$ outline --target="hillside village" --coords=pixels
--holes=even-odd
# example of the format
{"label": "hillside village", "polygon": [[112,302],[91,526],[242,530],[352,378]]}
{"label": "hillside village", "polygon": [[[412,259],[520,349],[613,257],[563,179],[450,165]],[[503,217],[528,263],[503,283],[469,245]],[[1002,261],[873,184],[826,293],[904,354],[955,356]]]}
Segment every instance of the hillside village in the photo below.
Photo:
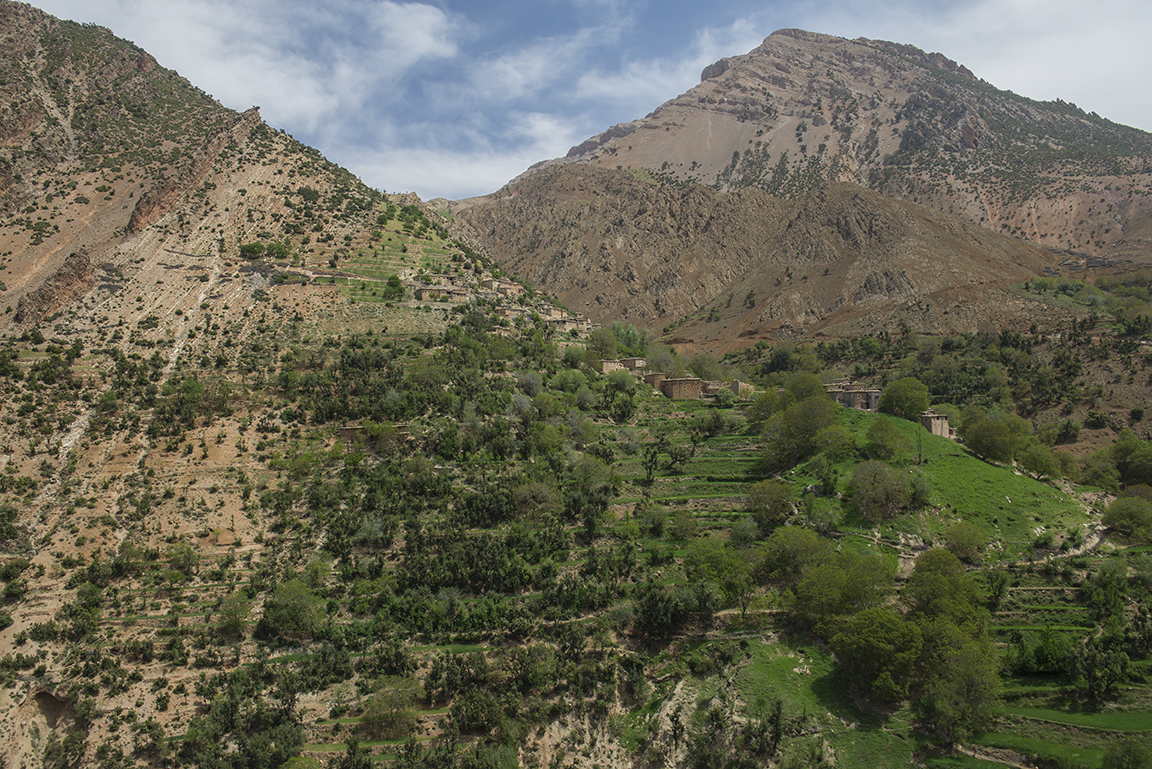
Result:
{"label": "hillside village", "polygon": [[[753,769],[989,769],[1127,769],[1152,765],[1152,277],[1142,237],[1152,138],[1067,105],[1027,101],[912,47],[784,30],[747,55],[707,69],[699,88],[480,199],[434,202],[376,191],[249,111],[237,115],[108,29],[56,20],[25,4],[0,0],[0,273],[0,766],[59,769]],[[702,124],[716,129],[707,155],[657,158],[656,145],[682,146]]]}

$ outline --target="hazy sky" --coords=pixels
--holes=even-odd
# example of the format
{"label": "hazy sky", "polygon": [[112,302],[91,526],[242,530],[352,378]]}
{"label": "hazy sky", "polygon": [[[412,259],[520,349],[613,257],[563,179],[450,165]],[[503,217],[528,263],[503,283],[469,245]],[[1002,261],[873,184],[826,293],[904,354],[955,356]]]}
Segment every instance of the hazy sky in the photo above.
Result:
{"label": "hazy sky", "polygon": [[264,119],[359,175],[370,186],[389,192],[415,191],[423,198],[458,198],[491,192],[537,161],[565,154],[570,147],[615,124],[636,119],[697,84],[703,67],[722,57],[747,53],[776,29],[793,27],[851,38],[864,37],[907,43],[953,58],[993,85],[1039,100],[1061,98],[1120,123],[1152,131],[1152,43],[1152,2],[1145,0],[891,0],[762,0],[693,0],[447,0],[420,2],[365,0],[32,0],[32,4],[58,17],[100,24],[143,48],[230,108],[241,110],[259,104]]}

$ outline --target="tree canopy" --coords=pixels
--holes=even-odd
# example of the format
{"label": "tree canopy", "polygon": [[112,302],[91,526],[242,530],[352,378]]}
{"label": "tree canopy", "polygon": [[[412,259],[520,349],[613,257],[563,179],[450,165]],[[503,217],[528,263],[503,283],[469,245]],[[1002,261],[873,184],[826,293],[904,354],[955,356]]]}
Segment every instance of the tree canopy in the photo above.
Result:
{"label": "tree canopy", "polygon": [[916,377],[905,377],[894,382],[887,387],[882,394],[879,403],[879,410],[912,420],[918,419],[920,414],[926,410],[930,403],[930,396],[927,386]]}

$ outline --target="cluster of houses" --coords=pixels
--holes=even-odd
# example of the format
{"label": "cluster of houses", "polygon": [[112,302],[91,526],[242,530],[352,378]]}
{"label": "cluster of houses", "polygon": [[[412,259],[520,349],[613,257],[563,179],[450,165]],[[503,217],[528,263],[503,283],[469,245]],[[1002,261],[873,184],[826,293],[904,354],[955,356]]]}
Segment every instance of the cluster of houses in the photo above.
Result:
{"label": "cluster of houses", "polygon": [[755,386],[735,379],[728,382],[707,381],[694,377],[668,377],[665,373],[657,372],[644,373],[648,363],[641,357],[627,358],[601,361],[601,370],[605,375],[617,370],[626,370],[643,379],[645,383],[660,391],[666,398],[687,400],[715,396],[723,389],[730,389],[739,399],[751,398],[755,393]]}
{"label": "cluster of houses", "polygon": [[[877,410],[882,392],[879,388],[869,387],[847,380],[840,380],[826,386],[827,393],[840,405],[849,408],[870,411]],[[956,440],[956,429],[950,426],[946,415],[940,414],[933,409],[928,409],[919,416],[922,425],[930,434]]]}
{"label": "cluster of houses", "polygon": [[544,304],[533,308],[525,307],[521,305],[502,305],[497,307],[496,312],[498,317],[513,319],[524,316],[536,315],[557,334],[575,332],[586,333],[592,330],[593,325],[589,319],[579,314],[573,314],[549,304]]}
{"label": "cluster of houses", "polygon": [[[601,360],[602,373],[607,374],[617,370],[627,370],[670,399],[697,399],[713,397],[723,389],[729,389],[740,399],[752,398],[756,392],[753,385],[737,380],[726,382],[707,381],[696,377],[670,377],[660,372],[647,372],[647,363],[642,357]],[[476,281],[475,276],[459,275],[421,275],[419,284],[409,284],[417,301],[464,303],[476,298],[502,300],[517,300],[524,291],[523,285],[490,277]],[[500,304],[496,311],[497,316],[510,319],[536,314],[557,333],[588,333],[593,327],[588,318],[546,304],[535,307],[527,307],[517,304]],[[826,392],[843,407],[869,411],[878,410],[882,389],[867,386],[845,379],[826,385]],[[921,424],[933,435],[956,439],[956,430],[949,425],[947,417],[930,409],[920,415]],[[411,280],[412,274],[400,276],[402,280]]]}
{"label": "cluster of houses", "polygon": [[475,298],[492,299],[518,299],[525,289],[521,284],[489,277],[476,281],[474,276],[465,275],[443,274],[422,275],[417,282],[411,281],[411,275],[400,274],[401,281],[407,281],[417,301],[431,301],[453,303],[465,303]]}
{"label": "cluster of houses", "polygon": [[[490,277],[477,281],[473,275],[421,275],[418,282],[412,281],[411,273],[399,276],[412,291],[415,299],[422,302],[465,303],[477,298],[505,302],[520,299],[525,289],[521,284]],[[531,307],[510,303],[501,303],[496,310],[497,316],[511,320],[520,317],[537,315],[558,334],[576,332],[585,334],[593,328],[591,321],[585,316],[571,313],[548,304]]]}

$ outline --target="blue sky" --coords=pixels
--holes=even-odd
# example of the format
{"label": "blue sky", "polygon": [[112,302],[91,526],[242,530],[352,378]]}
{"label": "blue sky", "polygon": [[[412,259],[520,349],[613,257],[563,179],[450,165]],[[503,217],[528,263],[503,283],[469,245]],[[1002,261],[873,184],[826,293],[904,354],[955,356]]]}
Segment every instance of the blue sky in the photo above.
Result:
{"label": "blue sky", "polygon": [[944,53],[995,86],[1040,100],[1064,99],[1117,122],[1152,131],[1152,89],[1145,83],[1152,66],[1152,4],[1145,0],[946,0],[745,1],[497,0],[403,2],[367,0],[32,0],[32,4],[58,17],[99,24],[136,43],[227,106],[239,110],[258,104],[266,123],[285,130],[381,190],[455,199],[494,191],[537,161],[565,154],[570,147],[615,124],[638,118],[695,85],[704,66],[722,57],[745,54],[778,28],[793,27],[842,36],[890,40]]}

